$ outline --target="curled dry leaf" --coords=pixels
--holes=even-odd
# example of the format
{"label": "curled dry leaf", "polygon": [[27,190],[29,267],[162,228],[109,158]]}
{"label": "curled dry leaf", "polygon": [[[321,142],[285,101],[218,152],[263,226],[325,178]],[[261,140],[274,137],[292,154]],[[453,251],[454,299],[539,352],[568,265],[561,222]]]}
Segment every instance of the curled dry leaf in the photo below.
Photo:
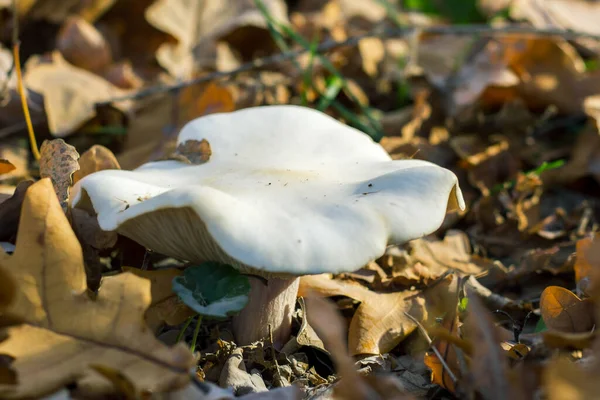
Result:
{"label": "curled dry leaf", "polygon": [[67,210],[70,188],[73,183],[72,175],[80,168],[78,163],[79,155],[75,148],[67,143],[62,139],[54,139],[56,140],[44,141],[40,149],[40,153],[41,157],[39,161],[40,169],[40,176],[43,178],[50,178],[53,185],[60,204],[64,211]]}
{"label": "curled dry leaf", "polygon": [[146,322],[154,332],[164,323],[173,326],[181,324],[187,319],[196,313],[179,300],[178,296],[172,291],[172,282],[174,278],[183,274],[182,271],[175,268],[171,268],[151,271],[128,267],[123,267],[123,272],[129,272],[135,275],[150,281],[151,299],[151,303],[145,314]]}
{"label": "curled dry leaf", "polygon": [[591,330],[594,326],[594,322],[592,304],[589,299],[583,300],[567,289],[557,286],[548,286],[542,293],[540,300],[540,310],[544,321],[547,327],[561,332],[574,333],[579,333]]}
{"label": "curled dry leaf", "polygon": [[0,251],[0,268],[4,274],[10,274],[19,285],[14,302],[5,309],[2,317],[25,322],[5,330],[7,338],[0,343],[0,352],[13,358],[11,365],[0,367],[0,372],[14,371],[16,380],[0,384],[0,396],[4,398],[36,397],[83,378],[95,379],[89,364],[97,364],[118,370],[139,388],[159,392],[184,386],[189,380],[188,372],[194,363],[192,355],[183,345],[170,348],[159,342],[145,324],[141,317],[150,303],[150,282],[128,273],[105,278],[101,290],[94,300],[88,296],[80,246],[61,209],[49,179],[43,179],[30,187],[25,198],[16,249],[12,257]]}

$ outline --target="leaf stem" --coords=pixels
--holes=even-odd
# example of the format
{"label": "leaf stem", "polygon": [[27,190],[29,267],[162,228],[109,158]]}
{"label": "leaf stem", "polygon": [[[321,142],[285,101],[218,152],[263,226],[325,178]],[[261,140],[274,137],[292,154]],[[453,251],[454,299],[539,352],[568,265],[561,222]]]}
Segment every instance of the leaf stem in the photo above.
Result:
{"label": "leaf stem", "polygon": [[194,353],[201,324],[203,318],[202,315],[198,315],[198,318],[196,324],[192,341],[190,348],[190,350],[193,354]]}
{"label": "leaf stem", "polygon": [[189,317],[180,331],[176,339],[176,343],[180,342],[182,340],[185,333],[185,332],[191,323],[194,317],[195,316],[190,316],[192,317]]}

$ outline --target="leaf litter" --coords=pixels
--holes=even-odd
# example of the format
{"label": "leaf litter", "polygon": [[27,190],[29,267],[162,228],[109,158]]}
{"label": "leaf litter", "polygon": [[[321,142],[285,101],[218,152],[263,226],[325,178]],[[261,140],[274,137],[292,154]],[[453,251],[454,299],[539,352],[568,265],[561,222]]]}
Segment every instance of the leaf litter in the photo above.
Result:
{"label": "leaf litter", "polygon": [[[134,5],[121,1],[68,2],[52,1],[19,2],[17,10],[2,1],[0,64],[0,193],[0,239],[3,249],[17,248],[0,258],[0,397],[40,397],[57,392],[68,398],[117,394],[125,397],[190,398],[413,398],[591,398],[597,393],[598,345],[596,330],[600,253],[598,238],[600,166],[597,99],[599,50],[595,21],[600,17],[600,7],[585,1],[450,2],[447,9],[432,1],[415,1],[405,10],[394,1],[299,0],[200,2],[143,1]],[[189,323],[196,313],[171,286],[195,266],[150,251],[113,232],[103,232],[93,214],[69,206],[71,187],[89,173],[110,169],[132,169],[148,161],[168,158],[191,164],[211,162],[213,150],[208,142],[174,143],[182,125],[199,116],[260,105],[292,103],[317,108],[374,136],[393,159],[425,159],[452,170],[459,178],[468,209],[449,215],[436,233],[403,245],[388,247],[384,255],[350,274],[303,276],[293,319],[292,338],[279,350],[267,339],[245,346],[236,346],[229,318],[207,319],[195,326]],[[24,83],[36,136],[43,144],[39,164],[29,152],[10,49],[13,33],[17,28],[22,44]],[[272,63],[260,58],[278,53],[280,46],[304,52]],[[355,38],[351,44],[316,51],[321,44]],[[398,23],[412,31],[411,35],[389,35]],[[459,21],[474,34],[451,34]],[[502,29],[519,26],[529,33],[502,33]],[[196,84],[164,89],[191,79],[200,80]],[[489,32],[475,35],[482,22]],[[207,79],[217,70],[220,79]]]}

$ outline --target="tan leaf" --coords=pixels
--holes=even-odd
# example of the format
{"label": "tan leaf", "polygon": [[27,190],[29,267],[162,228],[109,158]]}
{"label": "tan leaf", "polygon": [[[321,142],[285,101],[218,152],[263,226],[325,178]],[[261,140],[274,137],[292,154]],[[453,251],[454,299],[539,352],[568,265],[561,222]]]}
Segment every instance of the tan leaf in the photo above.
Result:
{"label": "tan leaf", "polygon": [[362,60],[362,68],[367,75],[374,78],[378,73],[378,64],[383,60],[385,53],[385,49],[382,41],[378,38],[363,38],[358,43],[358,47]]}
{"label": "tan leaf", "polygon": [[196,313],[179,300],[178,296],[172,291],[172,281],[174,277],[182,275],[183,272],[175,268],[164,269],[151,271],[128,267],[123,267],[123,271],[132,273],[140,277],[150,281],[151,295],[152,301],[145,315],[146,322],[154,332],[164,323],[173,326],[181,324]]}
{"label": "tan leaf", "polygon": [[120,166],[114,154],[107,148],[101,145],[94,145],[82,154],[79,160],[80,169],[73,174],[73,184],[89,174],[106,169],[120,169]]}
{"label": "tan leaf", "polygon": [[542,317],[546,325],[550,329],[554,329],[563,332],[570,332],[574,333],[581,332],[585,332],[591,330],[594,325],[594,320],[592,304],[589,300],[582,300],[572,292],[564,288],[557,286],[547,286],[541,294],[540,303],[540,309]]}
{"label": "tan leaf", "polygon": [[413,263],[417,262],[425,266],[435,279],[440,276],[449,269],[452,269],[470,275],[477,275],[489,269],[493,265],[492,261],[479,257],[473,255],[469,238],[464,232],[457,230],[449,230],[442,241],[432,237],[421,238],[410,243],[411,249],[410,256]]}
{"label": "tan leaf", "polygon": [[424,317],[423,298],[417,291],[406,291],[395,293],[376,293],[358,285],[331,279],[328,275],[302,276],[300,284],[299,295],[313,291],[324,296],[333,296],[340,295],[352,298],[361,302],[351,321],[348,336],[348,344],[351,355],[364,354],[380,354],[388,352],[417,328],[414,322],[405,315],[405,310],[419,320]]}
{"label": "tan leaf", "polygon": [[16,249],[12,257],[0,251],[0,269],[14,278],[19,285],[15,300],[4,312],[3,316],[21,320],[25,323],[5,330],[8,338],[0,343],[0,352],[15,358],[9,367],[16,373],[17,382],[0,385],[0,396],[4,398],[35,397],[52,391],[68,383],[93,376],[90,364],[102,365],[118,370],[139,388],[158,392],[184,386],[189,380],[188,372],[194,362],[192,356],[184,346],[169,348],[157,340],[143,321],[142,315],[150,304],[150,282],[128,273],[105,278],[96,299],[87,295],[81,248],[61,209],[49,179],[42,179],[29,188],[23,206],[23,217],[20,223]]}
{"label": "tan leaf", "polygon": [[[268,32],[266,21],[252,0],[209,1],[185,0],[158,0],[146,10],[145,17],[151,25],[178,38],[179,44],[163,44],[158,50],[156,55],[158,62],[174,76],[180,78],[190,78],[198,68],[215,68],[216,41],[225,40],[250,61],[258,51],[268,51],[275,48]],[[267,0],[263,1],[270,14],[279,21],[287,22],[287,11],[285,3],[280,0]]]}
{"label": "tan leaf", "polygon": [[70,188],[73,182],[72,175],[80,168],[78,163],[79,155],[75,148],[67,143],[62,139],[54,139],[56,140],[44,141],[40,149],[40,153],[41,157],[39,161],[40,169],[40,176],[43,178],[50,178],[53,185],[60,204],[64,211],[67,210]]}
{"label": "tan leaf", "polygon": [[[27,88],[39,93],[44,96],[44,107],[47,114],[49,128],[52,134],[57,137],[64,137],[72,133],[87,121],[96,116],[96,103],[123,96],[126,92],[114,86],[102,78],[88,71],[75,67],[64,61],[59,54],[54,52],[51,63],[29,63],[24,78],[24,83]],[[118,109],[124,112],[128,111],[132,103],[128,101],[112,103]]]}

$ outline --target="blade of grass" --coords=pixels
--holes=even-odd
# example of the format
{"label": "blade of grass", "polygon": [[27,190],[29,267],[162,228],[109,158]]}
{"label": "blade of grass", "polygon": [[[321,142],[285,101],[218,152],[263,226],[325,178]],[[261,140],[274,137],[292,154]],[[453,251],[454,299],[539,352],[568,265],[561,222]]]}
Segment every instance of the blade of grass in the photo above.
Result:
{"label": "blade of grass", "polygon": [[195,316],[192,316],[187,319],[184,325],[181,329],[176,339],[176,343],[180,342],[182,340],[185,333],[185,332],[191,323],[194,317]]}
{"label": "blade of grass", "polygon": [[309,52],[309,59],[307,68],[304,72],[303,83],[303,90],[301,94],[302,101],[302,105],[307,106],[309,102],[308,103],[308,98],[306,94],[307,90],[312,86],[312,75],[315,56],[319,43],[318,36],[315,35],[314,39],[311,43],[311,46]]}
{"label": "blade of grass", "polygon": [[203,319],[202,315],[198,315],[198,317],[194,331],[193,338],[190,346],[190,350],[193,354],[194,353],[196,346],[200,328]]}
{"label": "blade of grass", "polygon": [[[525,172],[526,175],[533,174],[538,176],[545,171],[556,169],[562,167],[565,163],[564,159],[554,161],[550,162],[544,162],[539,166],[534,169]],[[497,184],[491,189],[491,194],[496,194],[502,190],[506,190],[511,188],[515,185],[516,181],[515,179],[502,183]]]}
{"label": "blade of grass", "polygon": [[319,111],[323,111],[329,107],[334,99],[337,97],[340,91],[343,87],[343,81],[336,76],[333,76],[328,85],[324,94],[320,99],[316,107]]}
{"label": "blade of grass", "polygon": [[[323,65],[331,74],[339,79],[343,85],[342,88],[345,89],[350,100],[358,106],[369,121],[369,125],[365,131],[368,134],[376,141],[380,140],[383,135],[378,123],[368,108],[357,99],[351,92],[344,78],[335,67],[328,58],[321,54],[315,53]],[[263,15],[269,26],[281,36],[280,30],[295,42],[306,49],[310,49],[311,45],[309,42],[287,25],[275,20],[269,13],[262,0],[253,0]],[[363,126],[365,124],[360,123],[356,125]],[[286,45],[285,51],[288,51]]]}

